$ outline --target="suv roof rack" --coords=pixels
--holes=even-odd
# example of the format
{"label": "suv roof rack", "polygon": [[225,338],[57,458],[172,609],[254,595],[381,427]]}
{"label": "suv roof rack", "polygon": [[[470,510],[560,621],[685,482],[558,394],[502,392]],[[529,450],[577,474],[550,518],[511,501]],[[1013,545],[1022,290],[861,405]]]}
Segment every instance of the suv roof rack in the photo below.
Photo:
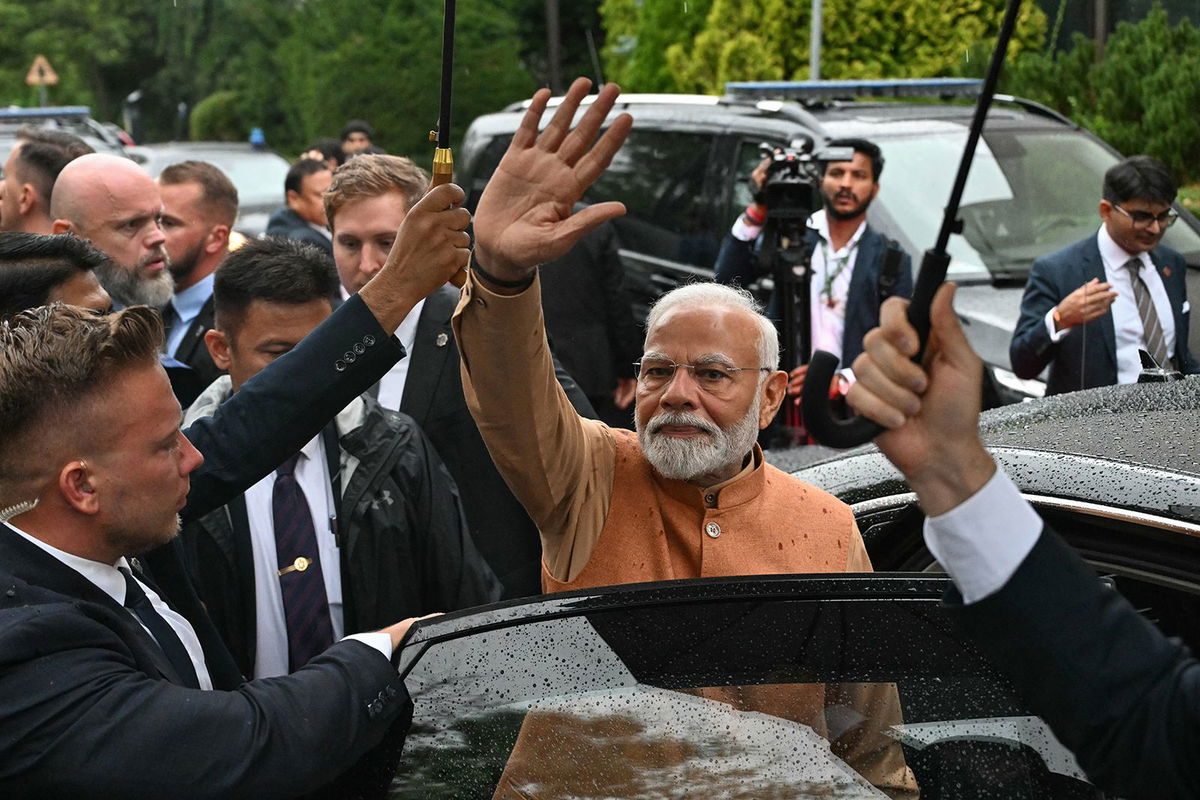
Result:
{"label": "suv roof rack", "polygon": [[0,121],[17,121],[51,119],[82,119],[90,117],[90,106],[61,106],[59,107],[50,107],[30,108],[12,107],[0,108]]}
{"label": "suv roof rack", "polygon": [[983,81],[979,79],[957,78],[928,78],[924,79],[899,79],[735,82],[725,83],[725,98],[742,100],[759,99],[794,100],[809,103],[825,100],[850,99],[857,97],[918,97],[947,99],[956,97],[973,98],[980,94]]}

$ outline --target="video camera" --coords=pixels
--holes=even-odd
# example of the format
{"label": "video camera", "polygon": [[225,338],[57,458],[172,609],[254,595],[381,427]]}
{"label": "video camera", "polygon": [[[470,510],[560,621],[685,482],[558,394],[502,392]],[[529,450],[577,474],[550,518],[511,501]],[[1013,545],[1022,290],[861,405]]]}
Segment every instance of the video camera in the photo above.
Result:
{"label": "video camera", "polygon": [[821,203],[818,189],[823,173],[824,164],[836,161],[851,161],[854,157],[853,147],[828,147],[814,152],[814,140],[806,135],[792,140],[788,147],[779,147],[764,143],[760,145],[761,156],[771,159],[764,184],[755,199],[767,208],[768,218],[776,221],[797,220],[802,224]]}

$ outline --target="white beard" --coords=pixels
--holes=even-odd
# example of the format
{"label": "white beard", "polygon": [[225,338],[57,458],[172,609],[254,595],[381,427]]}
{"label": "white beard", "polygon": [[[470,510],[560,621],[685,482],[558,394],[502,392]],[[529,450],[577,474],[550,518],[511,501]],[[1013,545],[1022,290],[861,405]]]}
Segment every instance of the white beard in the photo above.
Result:
{"label": "white beard", "polygon": [[[734,425],[724,430],[712,423],[688,412],[663,412],[655,416],[644,427],[638,420],[636,427],[641,447],[648,461],[663,477],[687,481],[695,481],[727,472],[732,466],[739,465],[753,446],[758,433],[758,421],[761,405],[761,393],[756,393],[755,399],[746,415]],[[687,438],[673,437],[659,433],[665,425],[681,425],[692,426],[702,431],[704,435]]]}

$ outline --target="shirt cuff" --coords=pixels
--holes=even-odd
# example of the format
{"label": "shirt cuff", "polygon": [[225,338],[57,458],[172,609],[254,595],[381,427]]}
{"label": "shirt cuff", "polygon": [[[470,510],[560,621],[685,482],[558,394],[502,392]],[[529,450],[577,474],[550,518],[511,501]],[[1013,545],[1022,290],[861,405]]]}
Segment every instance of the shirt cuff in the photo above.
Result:
{"label": "shirt cuff", "polygon": [[1058,343],[1065,337],[1071,328],[1064,328],[1057,331],[1053,316],[1057,307],[1055,306],[1048,311],[1045,317],[1045,323],[1051,343]]}
{"label": "shirt cuff", "polygon": [[740,215],[731,228],[731,235],[738,240],[746,242],[753,241],[757,238],[762,229],[762,225],[749,225]]}
{"label": "shirt cuff", "polygon": [[981,600],[1001,589],[1013,575],[1029,553],[1039,537],[1043,526],[1042,520],[1029,503],[1022,498],[1017,488],[1002,470],[998,469],[987,483],[969,499],[942,515],[926,518],[924,536],[928,549],[949,574],[967,605]]}
{"label": "shirt cuff", "polygon": [[390,662],[393,654],[392,638],[390,634],[379,632],[367,632],[348,635],[344,637],[341,641],[353,640],[358,641],[378,651]]}

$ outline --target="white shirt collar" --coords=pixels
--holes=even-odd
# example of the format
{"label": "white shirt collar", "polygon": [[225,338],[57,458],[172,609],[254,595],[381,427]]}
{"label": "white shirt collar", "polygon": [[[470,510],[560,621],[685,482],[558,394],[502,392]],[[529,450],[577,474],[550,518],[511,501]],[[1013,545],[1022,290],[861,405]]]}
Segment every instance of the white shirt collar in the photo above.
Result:
{"label": "white shirt collar", "polygon": [[1101,225],[1097,237],[1098,246],[1103,262],[1111,268],[1116,269],[1122,268],[1130,259],[1137,258],[1142,262],[1143,266],[1152,268],[1153,264],[1148,253],[1133,254],[1126,251],[1112,239],[1105,225]]}
{"label": "white shirt collar", "polygon": [[[815,229],[824,241],[831,243],[828,215],[826,209],[820,209],[812,214],[808,221],[808,227]],[[855,247],[865,231],[867,225],[865,216],[842,250]]]}
{"label": "white shirt collar", "polygon": [[8,527],[28,541],[89,580],[118,604],[123,606],[126,592],[126,580],[118,568],[123,567],[129,570],[129,563],[125,557],[120,557],[115,564],[110,565],[81,557],[61,550],[27,533],[8,521]]}

